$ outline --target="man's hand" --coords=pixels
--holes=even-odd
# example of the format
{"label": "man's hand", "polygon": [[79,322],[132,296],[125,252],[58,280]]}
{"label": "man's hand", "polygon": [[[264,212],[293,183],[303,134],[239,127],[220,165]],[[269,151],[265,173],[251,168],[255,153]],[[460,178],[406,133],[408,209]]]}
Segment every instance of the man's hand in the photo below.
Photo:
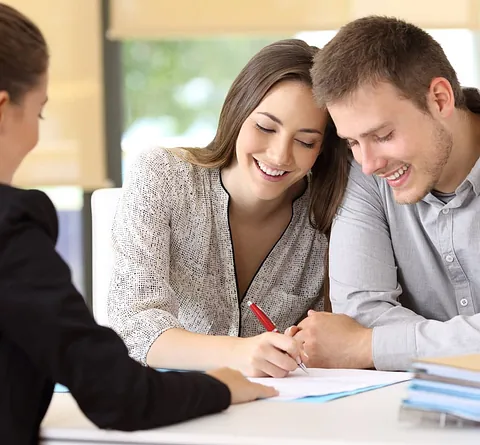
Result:
{"label": "man's hand", "polygon": [[303,344],[305,353],[303,359],[306,366],[322,368],[356,368],[360,369],[373,368],[372,347],[372,329],[365,328],[353,319],[343,314],[335,314],[310,310],[307,317],[296,326],[286,329],[285,334],[293,337]]}

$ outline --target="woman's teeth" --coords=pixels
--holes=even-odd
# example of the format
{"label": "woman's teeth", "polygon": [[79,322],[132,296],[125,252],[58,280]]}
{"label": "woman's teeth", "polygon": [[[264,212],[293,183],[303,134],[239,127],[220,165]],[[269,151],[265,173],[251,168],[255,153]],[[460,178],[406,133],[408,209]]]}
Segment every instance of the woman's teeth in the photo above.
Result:
{"label": "woman's teeth", "polygon": [[255,160],[260,169],[265,173],[270,176],[280,176],[286,173],[286,171],[272,169],[261,162],[262,161]]}

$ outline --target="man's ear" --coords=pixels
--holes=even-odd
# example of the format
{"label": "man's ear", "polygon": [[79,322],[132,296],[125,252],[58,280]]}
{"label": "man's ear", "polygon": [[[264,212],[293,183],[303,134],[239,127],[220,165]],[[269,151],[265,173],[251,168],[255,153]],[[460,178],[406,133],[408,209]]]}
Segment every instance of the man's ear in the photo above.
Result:
{"label": "man's ear", "polygon": [[448,118],[453,112],[455,108],[455,99],[453,90],[449,81],[442,77],[437,77],[432,80],[428,94],[430,105],[433,109],[432,111],[443,118]]}

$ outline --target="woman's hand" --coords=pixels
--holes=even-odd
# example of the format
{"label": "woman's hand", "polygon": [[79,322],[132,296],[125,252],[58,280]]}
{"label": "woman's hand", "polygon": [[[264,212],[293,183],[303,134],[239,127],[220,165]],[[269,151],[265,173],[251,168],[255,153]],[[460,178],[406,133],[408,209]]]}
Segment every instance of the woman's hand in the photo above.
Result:
{"label": "woman's hand", "polygon": [[278,391],[272,387],[266,386],[256,383],[251,382],[247,379],[238,371],[227,368],[223,368],[215,370],[208,371],[207,374],[219,380],[229,387],[231,395],[231,403],[234,404],[249,402],[257,399],[268,398],[278,395]]}
{"label": "woman's hand", "polygon": [[249,338],[240,338],[233,352],[236,359],[236,368],[240,370],[243,374],[252,377],[260,377],[269,376],[279,378],[286,377],[288,373],[297,369],[298,365],[301,361],[301,345],[295,338],[279,333],[268,332]]}

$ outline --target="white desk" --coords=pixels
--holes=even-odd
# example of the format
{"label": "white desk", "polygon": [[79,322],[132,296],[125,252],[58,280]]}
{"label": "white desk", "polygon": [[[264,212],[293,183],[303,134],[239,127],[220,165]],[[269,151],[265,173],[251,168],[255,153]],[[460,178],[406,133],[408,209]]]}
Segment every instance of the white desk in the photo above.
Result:
{"label": "white desk", "polygon": [[160,429],[131,433],[98,430],[82,415],[70,394],[56,394],[44,421],[42,433],[43,445],[78,445],[93,444],[98,445],[143,444],[174,445],[365,445],[450,445],[454,444],[478,445],[480,440],[480,429],[443,429],[434,427],[418,426],[398,421],[398,413],[401,400],[405,393],[407,382],[389,387],[322,404],[299,402],[284,402],[262,401],[231,407],[225,412]]}

